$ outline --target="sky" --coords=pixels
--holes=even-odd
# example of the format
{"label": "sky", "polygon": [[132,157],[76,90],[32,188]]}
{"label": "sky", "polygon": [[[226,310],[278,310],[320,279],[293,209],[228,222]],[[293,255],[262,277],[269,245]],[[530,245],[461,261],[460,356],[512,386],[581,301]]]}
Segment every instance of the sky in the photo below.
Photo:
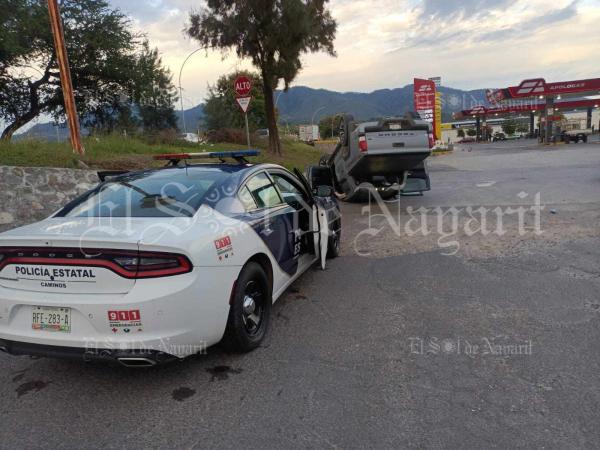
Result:
{"label": "sky", "polygon": [[[399,87],[411,83],[414,77],[441,76],[443,85],[461,89],[496,88],[518,84],[522,79],[542,77],[549,81],[560,81],[600,76],[598,53],[600,46],[600,0],[434,0],[330,0],[329,7],[339,26],[335,44],[338,56],[334,58],[322,53],[303,56],[303,69],[294,84],[339,91],[369,92],[378,89]],[[202,8],[205,3],[200,0],[109,0],[111,4],[131,16],[133,27],[147,35],[152,45],[158,47],[164,62],[172,71],[176,86],[182,61],[199,46],[183,32],[191,10]],[[232,54],[224,58],[221,53],[202,50],[190,58],[183,71],[182,83],[186,108],[203,102],[209,84],[214,84],[219,75],[241,68],[251,68],[247,61],[240,61]]]}

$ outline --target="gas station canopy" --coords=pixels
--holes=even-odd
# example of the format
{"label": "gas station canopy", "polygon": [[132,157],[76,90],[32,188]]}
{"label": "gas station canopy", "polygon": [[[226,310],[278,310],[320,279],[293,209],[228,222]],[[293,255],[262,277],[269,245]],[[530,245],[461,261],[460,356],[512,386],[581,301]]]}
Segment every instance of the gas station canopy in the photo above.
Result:
{"label": "gas station canopy", "polygon": [[481,134],[481,120],[485,121],[487,117],[518,113],[530,113],[530,132],[533,133],[535,111],[541,111],[543,117],[544,127],[543,140],[548,144],[561,130],[554,126],[555,121],[560,120],[559,116],[554,115],[556,110],[588,109],[588,127],[591,127],[592,109],[599,107],[600,99],[600,78],[548,83],[542,78],[523,80],[519,85],[487,92],[487,100],[491,106],[479,105],[455,114],[455,118],[476,117],[477,137]]}
{"label": "gas station canopy", "polygon": [[[488,107],[480,105],[470,109],[466,109],[454,115],[458,119],[480,116],[485,116],[489,117],[494,116],[521,113],[526,113],[540,111],[544,111],[546,107],[546,103],[521,103],[523,104],[505,105],[501,105]],[[555,102],[553,108],[565,110],[582,109],[600,107],[600,99],[583,100]]]}
{"label": "gas station canopy", "polygon": [[548,83],[542,78],[525,80],[518,86],[511,87],[494,91],[488,92],[488,99],[491,104],[502,102],[513,99],[522,99],[539,96],[547,97],[551,96],[555,97],[595,95],[600,94],[600,78],[560,82]]}
{"label": "gas station canopy", "polygon": [[[600,96],[600,78],[560,82],[548,83],[542,78],[522,81],[519,85],[487,92],[487,98],[491,106],[480,105],[462,111],[456,114],[456,118],[479,116],[486,116],[541,111],[545,111],[548,107],[567,110],[599,107],[600,98],[592,99],[581,98],[587,96]],[[557,101],[565,98],[571,98],[571,101]]]}

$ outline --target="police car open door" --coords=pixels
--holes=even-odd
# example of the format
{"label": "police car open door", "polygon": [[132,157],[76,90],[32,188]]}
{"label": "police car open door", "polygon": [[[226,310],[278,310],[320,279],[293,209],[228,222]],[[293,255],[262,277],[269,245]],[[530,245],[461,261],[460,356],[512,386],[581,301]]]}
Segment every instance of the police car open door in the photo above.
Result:
{"label": "police car open door", "polygon": [[314,195],[314,191],[302,173],[295,167],[294,172],[311,196],[313,201],[312,208],[312,216],[311,225],[312,229],[315,254],[319,260],[322,270],[325,270],[328,250],[329,234],[329,227],[327,211],[322,200]]}

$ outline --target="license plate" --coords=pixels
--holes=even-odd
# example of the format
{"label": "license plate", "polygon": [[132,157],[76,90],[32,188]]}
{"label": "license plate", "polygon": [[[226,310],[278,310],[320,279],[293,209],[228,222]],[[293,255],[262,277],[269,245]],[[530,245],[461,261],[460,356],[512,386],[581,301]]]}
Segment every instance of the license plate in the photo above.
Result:
{"label": "license plate", "polygon": [[71,331],[71,309],[63,307],[46,307],[38,306],[33,307],[32,316],[32,330],[39,330],[55,332],[70,333]]}

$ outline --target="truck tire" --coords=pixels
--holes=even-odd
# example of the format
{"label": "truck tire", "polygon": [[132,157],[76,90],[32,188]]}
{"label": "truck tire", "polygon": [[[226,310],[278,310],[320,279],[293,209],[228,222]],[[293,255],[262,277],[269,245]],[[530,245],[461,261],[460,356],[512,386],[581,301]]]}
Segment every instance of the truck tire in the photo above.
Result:
{"label": "truck tire", "polygon": [[587,135],[583,135],[582,134],[581,139],[583,143],[587,143]]}
{"label": "truck tire", "polygon": [[353,203],[363,203],[368,202],[369,198],[369,192],[363,189],[357,189],[356,192],[346,201]]}
{"label": "truck tire", "polygon": [[392,199],[396,197],[399,193],[399,191],[395,189],[385,189],[387,190],[381,192],[380,195],[382,199],[382,200],[387,201]]}
{"label": "truck tire", "polygon": [[370,191],[364,188],[356,186],[351,194],[346,197],[345,201],[352,203],[364,203],[369,201]]}

